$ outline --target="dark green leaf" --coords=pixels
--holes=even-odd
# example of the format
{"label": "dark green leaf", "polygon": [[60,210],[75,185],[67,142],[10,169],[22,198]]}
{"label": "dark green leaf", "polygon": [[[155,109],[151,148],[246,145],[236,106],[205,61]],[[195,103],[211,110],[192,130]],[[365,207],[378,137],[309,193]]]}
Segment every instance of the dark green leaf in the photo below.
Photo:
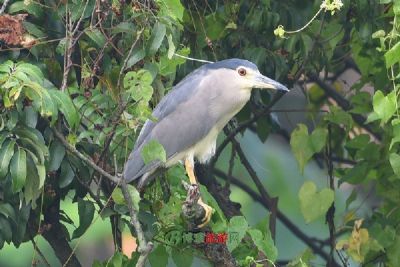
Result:
{"label": "dark green leaf", "polygon": [[4,179],[8,172],[8,170],[9,164],[11,159],[14,154],[14,149],[15,141],[13,140],[8,140],[6,141],[5,141],[0,149],[0,179]]}
{"label": "dark green leaf", "polygon": [[79,199],[78,201],[78,205],[79,221],[80,223],[78,228],[74,230],[74,231],[72,235],[72,239],[77,238],[83,235],[91,224],[92,221],[94,216],[95,209],[94,204],[90,201]]}
{"label": "dark green leaf", "polygon": [[73,170],[68,161],[64,160],[61,164],[61,170],[59,178],[59,187],[62,188],[66,187],[67,186],[72,182],[74,177],[75,177],[75,174]]}
{"label": "dark green leaf", "polygon": [[395,153],[391,153],[389,157],[389,160],[393,170],[396,175],[397,178],[400,179],[400,155],[399,155]]}
{"label": "dark green leaf", "polygon": [[149,258],[149,260],[152,267],[163,267],[167,266],[168,262],[168,254],[164,245],[160,244],[150,253]]}
{"label": "dark green leaf", "polygon": [[79,120],[79,115],[71,99],[71,97],[64,92],[57,90],[49,90],[49,92],[52,97],[58,105],[60,109],[68,123],[70,127],[74,129],[78,126]]}
{"label": "dark green leaf", "polygon": [[49,149],[50,154],[50,158],[47,166],[48,171],[55,171],[59,169],[61,165],[61,163],[65,155],[65,147],[58,141],[56,140],[52,142]]}
{"label": "dark green leaf", "polygon": [[11,176],[12,180],[12,186],[13,192],[19,192],[22,188],[24,186],[27,174],[26,159],[26,153],[22,148],[18,147],[17,151],[14,154],[11,160],[10,169]]}
{"label": "dark green leaf", "polygon": [[150,44],[148,51],[148,55],[154,55],[157,51],[161,45],[166,33],[166,26],[163,24],[159,22],[157,22],[154,26],[152,30],[152,34],[149,42]]}
{"label": "dark green leaf", "polygon": [[12,229],[9,221],[4,218],[4,217],[0,215],[0,231],[5,241],[10,242],[12,238]]}
{"label": "dark green leaf", "polygon": [[183,267],[192,266],[193,260],[193,254],[194,252],[188,249],[182,251],[174,250],[174,248],[171,252],[171,254],[173,261],[176,265],[178,267]]}
{"label": "dark green leaf", "polygon": [[11,218],[15,223],[16,221],[16,214],[14,210],[14,209],[11,204],[7,203],[0,203],[0,214],[2,214],[7,218]]}

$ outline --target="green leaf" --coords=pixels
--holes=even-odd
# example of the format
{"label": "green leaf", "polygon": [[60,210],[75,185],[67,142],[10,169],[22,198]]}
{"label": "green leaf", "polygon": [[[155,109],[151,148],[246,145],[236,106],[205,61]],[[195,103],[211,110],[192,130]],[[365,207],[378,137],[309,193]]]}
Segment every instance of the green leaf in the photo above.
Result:
{"label": "green leaf", "polygon": [[37,167],[30,157],[28,157],[27,160],[27,172],[29,175],[27,176],[24,188],[24,194],[25,202],[29,204],[32,200],[32,209],[36,209],[36,200],[40,195],[42,191],[41,192],[40,180],[38,174]]}
{"label": "green leaf", "polygon": [[70,127],[74,129],[78,126],[79,122],[79,115],[72,101],[70,96],[65,92],[64,92],[57,90],[49,90],[48,92],[58,105],[59,108],[63,114],[68,123]]}
{"label": "green leaf", "polygon": [[329,188],[325,188],[318,192],[317,193],[317,188],[315,184],[311,181],[306,181],[302,186],[299,192],[299,196],[301,211],[304,217],[306,222],[309,223],[313,221],[326,213],[329,208],[334,200],[334,192]]}
{"label": "green leaf", "polygon": [[72,239],[77,238],[83,235],[91,224],[92,221],[94,216],[95,209],[94,205],[91,201],[81,200],[83,199],[78,199],[78,204],[79,222],[79,228],[75,229],[72,235]]}
{"label": "green leaf", "polygon": [[163,24],[159,22],[157,22],[154,26],[152,30],[152,34],[149,41],[150,43],[150,45],[148,51],[148,55],[154,55],[157,51],[161,45],[166,33],[166,26]]}
{"label": "green leaf", "polygon": [[308,131],[307,127],[303,124],[299,124],[297,129],[292,132],[290,143],[293,152],[299,165],[300,169],[303,174],[304,168],[306,164],[311,158],[315,153],[320,152],[326,143],[328,131],[326,129],[316,128],[311,135],[308,135]]}
{"label": "green leaf", "polygon": [[[139,203],[141,199],[140,195],[136,188],[133,186],[128,184],[127,187],[129,193],[131,197],[134,209],[137,211],[139,211]],[[125,199],[123,194],[121,188],[117,187],[112,193],[112,197],[115,203],[118,204],[122,205],[126,205]]]}
{"label": "green leaf", "polygon": [[148,102],[151,98],[153,94],[153,89],[151,85],[153,78],[150,72],[146,70],[141,70],[137,72],[129,72],[125,75],[124,80],[124,87],[128,90],[130,91],[132,98],[136,101],[142,100],[146,102]]}
{"label": "green leaf", "polygon": [[141,156],[145,164],[147,164],[151,162],[156,161],[166,162],[166,152],[164,148],[159,142],[155,140],[151,140],[151,141],[144,145],[144,146],[141,152]]}
{"label": "green leaf", "polygon": [[95,44],[98,48],[102,48],[104,45],[106,41],[105,37],[104,36],[99,29],[93,29],[87,28],[85,31],[85,33]]}
{"label": "green leaf", "polygon": [[8,172],[8,170],[9,164],[11,159],[14,154],[14,149],[15,141],[13,140],[8,140],[4,142],[0,150],[0,179],[4,179]]}
{"label": "green leaf", "polygon": [[256,229],[248,229],[247,233],[248,232],[257,248],[267,256],[267,258],[274,262],[277,258],[278,254],[278,252],[271,237],[267,238],[266,238],[260,230]]}
{"label": "green leaf", "polygon": [[392,117],[396,110],[396,96],[395,91],[393,91],[386,96],[383,95],[382,91],[376,91],[373,97],[373,107],[374,111],[382,121],[384,123],[385,123]]}
{"label": "green leaf", "polygon": [[12,237],[12,229],[9,221],[7,220],[2,216],[0,216],[0,231],[2,234],[1,236],[9,243],[11,241]]}
{"label": "green leaf", "polygon": [[241,242],[247,231],[249,227],[248,223],[244,216],[235,216],[230,219],[228,229],[228,233],[230,237],[235,237],[233,238],[229,238],[228,241],[227,247],[230,252],[232,252]]}
{"label": "green leaf", "polygon": [[169,34],[167,35],[168,45],[168,51],[167,55],[168,59],[172,59],[172,58],[174,55],[176,48],[173,42],[172,35],[173,34]]}
{"label": "green leaf", "polygon": [[168,15],[171,17],[176,20],[182,21],[184,10],[184,8],[180,0],[158,0],[156,1],[161,8],[162,15],[163,14]]}
{"label": "green leaf", "polygon": [[27,174],[26,159],[26,153],[22,148],[18,147],[18,149],[14,155],[11,160],[10,168],[10,172],[12,180],[12,186],[13,192],[18,192],[21,190],[25,183]]}
{"label": "green leaf", "polygon": [[384,55],[385,60],[386,68],[390,68],[392,66],[396,63],[400,61],[400,42],[397,42],[391,49],[387,51]]}
{"label": "green leaf", "polygon": [[168,254],[164,245],[160,244],[150,253],[149,257],[149,261],[152,267],[163,267],[167,266],[168,262]]}
{"label": "green leaf", "polygon": [[7,218],[11,218],[15,223],[16,221],[16,214],[14,209],[12,205],[8,203],[0,203],[0,214],[2,214]]}
{"label": "green leaf", "polygon": [[50,158],[47,166],[48,171],[55,171],[59,169],[61,165],[61,163],[65,155],[65,147],[58,141],[56,140],[52,142],[49,149],[50,154]]}
{"label": "green leaf", "polygon": [[312,266],[311,262],[314,258],[315,260],[315,255],[313,253],[311,249],[306,249],[302,254],[298,256],[293,260],[286,265],[288,267],[310,267]]}
{"label": "green leaf", "polygon": [[393,245],[388,248],[386,253],[390,264],[392,264],[388,266],[400,266],[400,254],[398,248],[399,250],[400,244],[400,236],[398,235],[397,235],[393,244]]}
{"label": "green leaf", "polygon": [[186,249],[182,251],[174,249],[171,250],[171,255],[174,263],[175,263],[177,267],[183,267],[192,266],[193,260],[193,254],[194,252],[188,249]]}
{"label": "green leaf", "polygon": [[20,71],[28,75],[31,79],[32,80],[40,84],[43,83],[44,77],[42,72],[39,67],[36,66],[32,64],[26,63],[18,63],[15,72],[19,72]]}
{"label": "green leaf", "polygon": [[61,170],[59,178],[59,186],[60,188],[64,188],[70,184],[75,176],[75,174],[73,170],[68,161],[64,160],[61,164]]}
{"label": "green leaf", "polygon": [[132,50],[132,55],[130,57],[127,62],[127,66],[126,67],[127,69],[131,67],[144,58],[146,54],[144,48],[140,47],[135,47],[133,51]]}
{"label": "green leaf", "polygon": [[391,153],[389,157],[389,160],[393,170],[396,175],[397,178],[400,179],[400,155],[399,155],[395,153]]}

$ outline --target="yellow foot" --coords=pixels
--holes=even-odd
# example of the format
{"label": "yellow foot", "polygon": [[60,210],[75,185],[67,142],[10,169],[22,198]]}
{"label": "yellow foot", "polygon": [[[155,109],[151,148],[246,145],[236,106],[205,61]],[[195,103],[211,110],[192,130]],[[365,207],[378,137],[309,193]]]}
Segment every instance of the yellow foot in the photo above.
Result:
{"label": "yellow foot", "polygon": [[204,208],[205,214],[203,218],[202,219],[201,224],[200,224],[196,227],[201,228],[202,228],[208,224],[211,219],[211,217],[213,213],[214,209],[206,204],[200,199],[199,198],[198,204]]}

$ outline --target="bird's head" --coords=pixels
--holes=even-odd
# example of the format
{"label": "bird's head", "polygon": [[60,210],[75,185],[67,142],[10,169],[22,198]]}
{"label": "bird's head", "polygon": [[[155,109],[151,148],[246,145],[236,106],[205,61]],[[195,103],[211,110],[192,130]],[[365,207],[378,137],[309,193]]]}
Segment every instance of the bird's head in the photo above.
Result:
{"label": "bird's head", "polygon": [[240,87],[244,89],[258,88],[263,89],[269,89],[285,91],[289,91],[287,87],[274,80],[262,75],[255,64],[249,61],[240,59],[235,59],[230,59],[224,60],[210,64],[209,63],[209,67],[213,69],[226,69],[228,74],[231,79],[231,82],[236,84]]}

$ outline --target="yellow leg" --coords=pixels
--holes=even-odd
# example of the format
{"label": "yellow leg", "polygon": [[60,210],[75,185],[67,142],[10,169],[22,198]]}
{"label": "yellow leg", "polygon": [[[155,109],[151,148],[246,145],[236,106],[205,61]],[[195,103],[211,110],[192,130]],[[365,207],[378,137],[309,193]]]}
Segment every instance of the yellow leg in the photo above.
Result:
{"label": "yellow leg", "polygon": [[[211,218],[213,210],[213,208],[204,203],[201,197],[200,197],[198,201],[198,204],[203,207],[204,211],[205,211],[205,215],[202,221],[202,223],[197,227],[201,228],[208,224]],[[185,165],[186,171],[190,180],[191,184],[198,184],[196,177],[195,177],[193,165],[191,163],[187,158],[185,161]]]}

